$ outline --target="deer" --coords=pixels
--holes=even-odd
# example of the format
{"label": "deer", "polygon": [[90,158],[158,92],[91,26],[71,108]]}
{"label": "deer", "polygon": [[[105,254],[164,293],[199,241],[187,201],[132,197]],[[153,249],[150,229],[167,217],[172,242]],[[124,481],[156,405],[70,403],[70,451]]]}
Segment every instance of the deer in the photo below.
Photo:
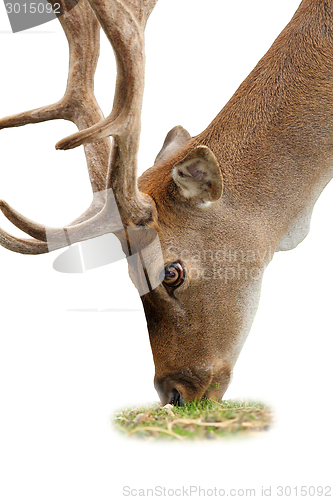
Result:
{"label": "deer", "polygon": [[[56,119],[71,120],[79,131],[59,141],[55,148],[65,151],[83,145],[93,194],[92,203],[83,214],[65,227],[50,228],[27,219],[4,201],[0,201],[0,209],[7,218],[31,238],[15,237],[0,229],[0,244],[13,252],[35,255],[48,252],[109,233],[117,236],[128,259],[129,274],[140,295],[144,309],[155,367],[154,384],[162,404],[180,404],[204,398],[221,400],[229,386],[235,364],[250,330],[258,305],[263,274],[275,252],[292,250],[308,235],[314,205],[333,174],[332,114],[333,90],[333,0],[303,0],[289,23],[228,102],[203,132],[193,138],[181,125],[169,131],[153,165],[137,178],[137,161],[144,82],[144,29],[157,0],[81,0],[77,2],[60,0],[61,13],[57,15],[68,40],[70,57],[68,82],[64,97],[54,104],[1,119],[0,129]],[[110,116],[104,118],[94,95],[94,78],[99,52],[100,26],[112,45],[117,65],[117,76],[113,106]]]}

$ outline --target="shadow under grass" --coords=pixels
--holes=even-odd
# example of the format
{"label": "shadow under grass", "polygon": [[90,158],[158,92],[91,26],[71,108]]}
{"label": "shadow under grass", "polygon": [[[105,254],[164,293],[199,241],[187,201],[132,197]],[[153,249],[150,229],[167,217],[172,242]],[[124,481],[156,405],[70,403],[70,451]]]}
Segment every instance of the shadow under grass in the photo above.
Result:
{"label": "shadow under grass", "polygon": [[138,437],[150,440],[194,440],[215,439],[246,435],[268,431],[272,422],[272,410],[266,405],[259,402],[230,400],[218,402],[208,399],[188,403],[184,406],[177,406],[167,405],[163,407],[157,403],[149,406],[138,407],[131,409],[125,409],[116,413],[113,420],[115,427],[124,435],[128,437]]}

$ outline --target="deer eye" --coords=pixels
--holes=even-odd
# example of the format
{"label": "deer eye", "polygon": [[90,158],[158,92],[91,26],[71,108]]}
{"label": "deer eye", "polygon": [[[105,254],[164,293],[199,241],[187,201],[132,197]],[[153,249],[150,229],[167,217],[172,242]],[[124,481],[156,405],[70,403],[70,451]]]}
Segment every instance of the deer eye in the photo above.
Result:
{"label": "deer eye", "polygon": [[179,262],[175,262],[166,266],[164,270],[164,277],[163,284],[169,287],[176,288],[182,284],[185,278],[185,270],[183,266]]}

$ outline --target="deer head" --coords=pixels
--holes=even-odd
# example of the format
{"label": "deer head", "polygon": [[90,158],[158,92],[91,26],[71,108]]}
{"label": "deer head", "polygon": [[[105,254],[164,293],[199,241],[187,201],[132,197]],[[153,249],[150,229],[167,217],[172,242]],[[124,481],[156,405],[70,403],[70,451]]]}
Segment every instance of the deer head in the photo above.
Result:
{"label": "deer head", "polygon": [[[84,145],[93,193],[92,205],[79,218],[64,228],[53,229],[42,226],[27,219],[4,202],[0,204],[1,210],[10,221],[33,238],[29,239],[16,238],[0,230],[0,244],[13,251],[32,254],[43,253],[110,232],[117,234],[128,257],[130,275],[142,298],[156,370],[154,384],[163,403],[187,401],[202,397],[221,398],[227,389],[235,363],[249,331],[258,305],[262,275],[274,252],[291,248],[304,238],[314,203],[330,177],[330,147],[320,134],[314,135],[310,122],[304,119],[300,128],[298,121],[305,104],[311,98],[313,115],[327,124],[327,117],[316,94],[328,65],[320,60],[331,41],[326,33],[314,49],[311,37],[302,37],[300,29],[309,30],[309,20],[320,2],[303,1],[292,21],[221,112],[203,133],[193,138],[180,125],[170,131],[154,165],[137,180],[137,158],[144,79],[144,27],[157,0],[89,0],[81,0],[74,8],[63,2],[59,18],[69,42],[70,64],[67,90],[62,100],[56,104],[0,120],[0,128],[16,126],[59,118],[73,121],[79,129],[77,133],[58,142],[56,147],[64,150]],[[93,81],[98,55],[100,24],[114,48],[118,71],[113,109],[105,120],[94,97]],[[316,140],[321,140],[320,159],[323,168],[314,169],[312,147]],[[291,64],[295,53],[299,54],[297,66]],[[332,90],[325,86],[327,100]],[[318,57],[311,57],[311,51],[318,51]],[[296,133],[302,140],[292,141]],[[112,146],[107,136],[113,137]]]}

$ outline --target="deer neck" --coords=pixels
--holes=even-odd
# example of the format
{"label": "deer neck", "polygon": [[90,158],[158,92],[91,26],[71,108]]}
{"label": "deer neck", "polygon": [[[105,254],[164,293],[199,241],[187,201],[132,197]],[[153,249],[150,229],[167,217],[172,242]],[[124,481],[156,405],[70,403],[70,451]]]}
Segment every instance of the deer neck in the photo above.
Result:
{"label": "deer neck", "polygon": [[333,153],[333,115],[332,111],[333,95],[333,5],[326,10],[322,2],[303,2],[294,17],[222,111],[204,132],[195,138],[195,143],[201,143],[210,147],[220,163],[224,178],[225,200],[240,210],[250,211],[271,228],[271,240],[275,242],[277,250],[287,250],[296,246],[307,234],[313,207],[323,189],[332,177]]}

